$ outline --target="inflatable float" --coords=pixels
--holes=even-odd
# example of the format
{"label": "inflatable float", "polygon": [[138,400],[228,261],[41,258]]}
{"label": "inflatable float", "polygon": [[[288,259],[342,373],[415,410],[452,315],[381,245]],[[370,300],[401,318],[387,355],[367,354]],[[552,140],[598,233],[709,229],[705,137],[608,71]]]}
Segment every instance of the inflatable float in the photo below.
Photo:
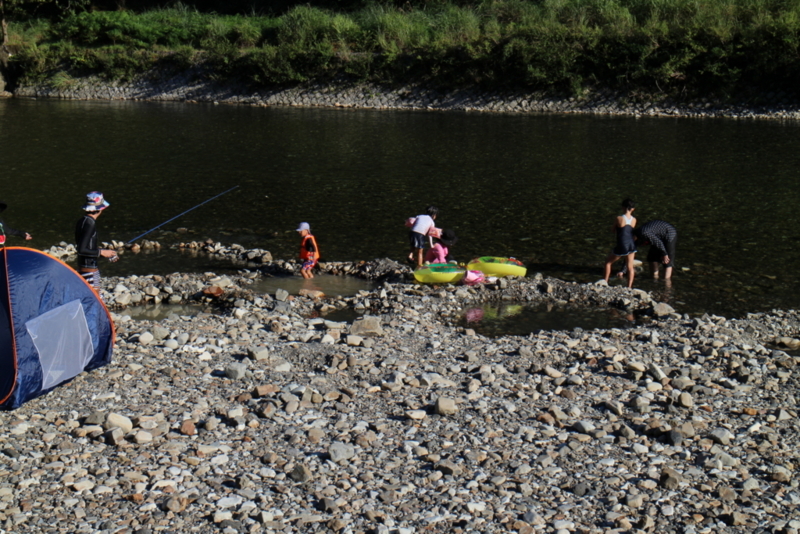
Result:
{"label": "inflatable float", "polygon": [[478,270],[489,276],[494,276],[498,277],[507,276],[519,276],[524,277],[528,271],[521,262],[513,258],[493,257],[486,256],[474,259],[467,265],[467,269],[472,270]]}
{"label": "inflatable float", "polygon": [[455,283],[461,280],[465,274],[465,269],[456,265],[447,263],[434,263],[414,271],[414,277],[419,282],[429,284],[436,284]]}

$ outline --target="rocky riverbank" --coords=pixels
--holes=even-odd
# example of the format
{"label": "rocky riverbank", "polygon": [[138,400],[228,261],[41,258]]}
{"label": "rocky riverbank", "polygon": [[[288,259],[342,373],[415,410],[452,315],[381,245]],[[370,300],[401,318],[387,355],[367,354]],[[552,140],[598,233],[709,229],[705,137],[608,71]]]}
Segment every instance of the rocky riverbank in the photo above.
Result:
{"label": "rocky riverbank", "polygon": [[84,100],[129,100],[167,102],[206,102],[263,106],[329,107],[398,110],[443,110],[508,113],[566,113],[647,116],[800,119],[800,97],[780,91],[735,102],[724,102],[713,99],[703,99],[680,101],[664,97],[626,94],[610,91],[591,91],[577,97],[562,97],[545,93],[522,90],[510,91],[486,91],[474,88],[444,91],[417,85],[390,87],[368,84],[342,83],[310,84],[254,90],[244,85],[222,84],[209,80],[201,71],[178,74],[156,73],[128,82],[108,82],[96,77],[74,78],[55,87],[47,85],[17,87],[13,96],[31,98],[58,98]]}
{"label": "rocky riverbank", "polygon": [[[388,260],[352,265],[384,281],[373,291],[329,299],[320,295],[256,294],[248,288],[256,278],[293,264],[269,260],[262,268],[248,268],[233,276],[179,274],[106,279],[104,293],[108,302],[136,290],[149,297],[182,294],[217,304],[218,313],[171,317],[159,322],[131,320],[122,308],[113,314],[119,330],[113,364],[84,375],[15,411],[0,413],[0,528],[8,532],[133,533],[170,532],[326,532],[406,534],[428,532],[611,533],[634,532],[763,532],[793,534],[800,532],[797,446],[800,430],[796,409],[800,359],[790,353],[800,347],[800,313],[754,314],[738,321],[709,316],[691,319],[656,304],[646,292],[540,278],[512,279],[474,288],[420,286],[403,281],[407,268]],[[649,322],[628,329],[558,332],[490,339],[458,324],[457,317],[468,303],[494,299],[549,301],[585,306],[612,306],[651,313]],[[324,311],[343,307],[367,313],[351,324],[325,320]]]}

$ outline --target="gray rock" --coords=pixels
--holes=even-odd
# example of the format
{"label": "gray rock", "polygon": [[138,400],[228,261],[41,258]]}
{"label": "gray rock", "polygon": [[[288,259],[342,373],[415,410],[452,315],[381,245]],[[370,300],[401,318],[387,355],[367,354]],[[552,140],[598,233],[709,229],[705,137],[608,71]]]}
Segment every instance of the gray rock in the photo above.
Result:
{"label": "gray rock", "polygon": [[578,432],[584,434],[588,434],[595,430],[595,425],[591,421],[587,420],[582,420],[575,423],[572,427]]}
{"label": "gray rock", "polygon": [[674,308],[673,308],[668,304],[662,302],[654,303],[653,310],[653,314],[658,317],[667,316],[675,312]]}
{"label": "gray rock", "polygon": [[792,472],[788,468],[781,466],[776,466],[772,468],[771,478],[772,480],[783,483],[788,482],[792,479]]}
{"label": "gray rock", "polygon": [[644,494],[639,493],[639,494],[628,495],[625,500],[625,504],[629,507],[634,509],[642,507],[644,503]]}
{"label": "gray rock", "polygon": [[123,443],[125,434],[121,428],[117,427],[113,427],[105,433],[105,441],[108,445],[117,446]]}
{"label": "gray rock", "polygon": [[161,327],[154,327],[152,333],[155,341],[161,341],[169,336],[169,329]]}
{"label": "gray rock", "polygon": [[140,333],[138,340],[139,344],[143,345],[144,346],[148,345],[154,341],[154,335],[149,332],[145,332],[141,334]]}
{"label": "gray rock", "polygon": [[757,479],[751,477],[746,480],[742,484],[742,489],[745,491],[758,491],[761,489],[760,484]]}
{"label": "gray rock", "polygon": [[591,491],[589,484],[585,482],[577,483],[573,488],[573,492],[576,496],[583,497]]}
{"label": "gray rock", "polygon": [[83,424],[88,426],[89,425],[103,425],[106,420],[106,413],[102,411],[93,411],[90,415],[86,417]]}
{"label": "gray rock", "polygon": [[243,363],[230,363],[225,369],[225,375],[229,378],[234,380],[238,380],[242,379],[246,376],[247,370],[247,365]]}
{"label": "gray rock", "polygon": [[375,316],[366,316],[352,323],[350,330],[350,335],[361,336],[359,337],[380,336],[385,335],[381,323],[380,318]]}
{"label": "gray rock", "polygon": [[685,408],[692,408],[694,404],[693,398],[691,394],[687,392],[681,392],[678,398],[678,404]]}
{"label": "gray rock", "polygon": [[357,347],[362,345],[364,340],[363,337],[355,335],[348,335],[346,338],[346,344],[349,346],[353,346]]}
{"label": "gray rock", "polygon": [[248,350],[248,357],[253,360],[258,362],[263,361],[269,361],[272,357],[271,351],[269,349],[260,347],[249,347]]}
{"label": "gray rock", "polygon": [[355,456],[355,449],[352,445],[340,442],[335,442],[328,448],[328,453],[331,460],[335,463],[339,463],[350,459]]}
{"label": "gray rock", "polygon": [[444,397],[440,397],[436,399],[435,408],[435,413],[445,416],[455,415],[459,411],[454,400],[450,398]]}
{"label": "gray rock", "polygon": [[130,432],[133,428],[133,424],[131,419],[120,414],[114,413],[109,413],[106,417],[105,421],[103,425],[105,430],[109,430],[115,428],[119,428],[125,433]]}
{"label": "gray rock", "polygon": [[312,480],[313,476],[312,472],[309,467],[303,464],[296,464],[295,466],[289,474],[289,477],[296,482],[300,483],[304,483]]}
{"label": "gray rock", "polygon": [[709,438],[715,442],[722,445],[729,445],[734,436],[730,431],[724,428],[718,428],[709,433]]}

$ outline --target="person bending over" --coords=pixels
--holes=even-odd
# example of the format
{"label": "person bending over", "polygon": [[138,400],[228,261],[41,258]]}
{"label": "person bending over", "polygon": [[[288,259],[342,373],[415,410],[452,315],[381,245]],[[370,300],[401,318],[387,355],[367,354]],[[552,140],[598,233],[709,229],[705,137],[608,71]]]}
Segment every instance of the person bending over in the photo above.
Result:
{"label": "person bending over", "polygon": [[661,265],[664,267],[664,280],[670,280],[672,276],[676,253],[677,231],[674,226],[664,220],[651,220],[634,230],[634,236],[639,246],[649,246],[647,258],[653,278],[658,279]]}

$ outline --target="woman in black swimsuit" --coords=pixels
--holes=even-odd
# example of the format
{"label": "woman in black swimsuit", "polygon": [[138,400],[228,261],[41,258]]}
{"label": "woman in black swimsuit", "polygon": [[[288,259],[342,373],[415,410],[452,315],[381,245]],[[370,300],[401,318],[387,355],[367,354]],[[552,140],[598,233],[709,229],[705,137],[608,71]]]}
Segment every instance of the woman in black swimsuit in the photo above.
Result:
{"label": "woman in black swimsuit", "polygon": [[604,268],[604,278],[606,283],[608,283],[611,273],[612,266],[620,257],[626,257],[626,263],[628,283],[629,288],[633,287],[634,274],[634,258],[637,251],[633,233],[636,223],[636,218],[631,215],[635,209],[635,204],[631,199],[626,199],[622,202],[622,206],[625,211],[623,215],[617,216],[613,228],[616,235],[616,245],[606,260]]}

